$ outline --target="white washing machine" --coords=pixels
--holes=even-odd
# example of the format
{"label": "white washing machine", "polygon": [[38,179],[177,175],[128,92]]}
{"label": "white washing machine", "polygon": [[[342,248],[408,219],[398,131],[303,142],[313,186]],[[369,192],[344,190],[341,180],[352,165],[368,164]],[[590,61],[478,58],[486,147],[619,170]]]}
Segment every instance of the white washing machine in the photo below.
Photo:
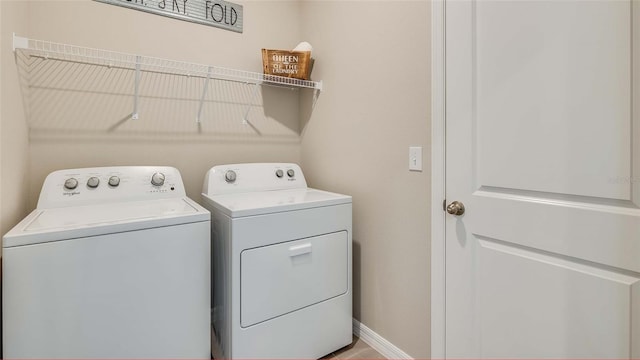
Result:
{"label": "white washing machine", "polygon": [[172,167],[106,167],[54,171],[45,180],[36,209],[3,237],[3,358],[83,358],[87,359],[138,358],[173,358],[210,359],[210,213],[186,196],[180,173]]}
{"label": "white washing machine", "polygon": [[203,190],[203,203],[212,213],[213,268],[213,329],[212,352],[215,358],[223,359],[288,358],[313,359],[319,358],[352,342],[352,198],[348,196],[308,188],[302,170],[295,164],[270,164],[215,165],[206,175]]}

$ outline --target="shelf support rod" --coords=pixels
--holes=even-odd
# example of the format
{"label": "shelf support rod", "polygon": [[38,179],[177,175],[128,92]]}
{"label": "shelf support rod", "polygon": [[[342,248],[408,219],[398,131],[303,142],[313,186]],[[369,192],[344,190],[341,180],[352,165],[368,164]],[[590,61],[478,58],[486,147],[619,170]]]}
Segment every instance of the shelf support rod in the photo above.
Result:
{"label": "shelf support rod", "polygon": [[138,120],[139,118],[138,110],[139,90],[140,75],[141,63],[141,56],[137,55],[136,58],[135,78],[134,93],[134,106],[132,116],[131,116],[133,120]]}
{"label": "shelf support rod", "polygon": [[209,82],[212,74],[212,70],[213,70],[211,66],[209,66],[208,69],[207,76],[204,85],[199,105],[198,113],[196,119],[196,123],[201,123],[200,119],[202,112],[204,100],[207,92]]}
{"label": "shelf support rod", "polygon": [[247,108],[245,114],[244,113],[242,124],[245,125],[250,125],[255,132],[260,135],[262,135],[262,133],[248,120],[248,116],[251,109],[252,104],[258,93],[259,87],[260,89],[260,85],[261,84],[257,83],[254,86],[254,90],[252,94],[251,98],[248,104],[247,103]]}

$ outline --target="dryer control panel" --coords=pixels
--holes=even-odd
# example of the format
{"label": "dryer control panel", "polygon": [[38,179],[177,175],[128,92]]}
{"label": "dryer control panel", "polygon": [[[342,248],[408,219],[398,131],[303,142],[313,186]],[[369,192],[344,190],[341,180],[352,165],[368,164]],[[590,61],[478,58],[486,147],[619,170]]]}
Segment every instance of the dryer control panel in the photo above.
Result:
{"label": "dryer control panel", "polygon": [[176,168],[163,166],[125,166],[121,167],[104,167],[71,169],[55,171],[48,175],[44,182],[40,195],[37,208],[52,208],[111,202],[120,202],[185,197],[186,194],[180,173]]}
{"label": "dryer control panel", "polygon": [[237,164],[221,165],[215,166],[208,171],[205,177],[203,188],[203,194],[210,195],[232,193],[263,191],[307,188],[307,184],[301,169],[298,164],[290,163],[250,163],[246,164]]}

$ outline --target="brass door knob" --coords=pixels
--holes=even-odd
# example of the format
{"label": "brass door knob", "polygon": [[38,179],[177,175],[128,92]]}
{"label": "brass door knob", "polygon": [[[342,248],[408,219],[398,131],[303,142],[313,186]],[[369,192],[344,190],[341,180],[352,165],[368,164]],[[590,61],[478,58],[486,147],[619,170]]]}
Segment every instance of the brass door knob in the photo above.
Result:
{"label": "brass door knob", "polygon": [[463,215],[465,211],[465,207],[464,207],[463,203],[462,203],[458,201],[453,201],[453,202],[449,204],[446,208],[446,210],[449,214],[457,216]]}

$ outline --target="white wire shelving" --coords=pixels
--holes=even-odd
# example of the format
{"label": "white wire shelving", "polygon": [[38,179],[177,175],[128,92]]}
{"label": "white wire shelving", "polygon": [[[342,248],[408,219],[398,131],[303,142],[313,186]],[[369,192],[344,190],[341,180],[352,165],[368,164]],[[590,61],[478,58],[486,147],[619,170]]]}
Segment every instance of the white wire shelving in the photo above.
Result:
{"label": "white wire shelving", "polygon": [[145,72],[155,72],[165,74],[189,76],[233,81],[256,84],[268,84],[286,86],[296,88],[307,88],[322,91],[322,81],[303,80],[221,67],[172,60],[111,51],[31,39],[13,34],[13,51],[22,51],[26,55],[50,59],[99,65],[114,68],[130,69]]}
{"label": "white wire shelving", "polygon": [[[138,119],[139,91],[141,75],[145,73],[154,74],[162,74],[192,78],[199,78],[204,80],[204,86],[199,97],[198,114],[195,122],[199,122],[208,86],[209,80],[220,80],[255,85],[254,96],[261,85],[269,85],[289,87],[293,89],[300,88],[314,89],[316,96],[323,90],[322,81],[303,80],[221,67],[132,54],[111,51],[32,39],[18,36],[13,33],[13,51],[27,57],[54,60],[76,64],[85,64],[113,69],[121,69],[134,71],[134,91],[132,119]],[[242,122],[248,123],[247,117],[249,110],[248,106]]]}

